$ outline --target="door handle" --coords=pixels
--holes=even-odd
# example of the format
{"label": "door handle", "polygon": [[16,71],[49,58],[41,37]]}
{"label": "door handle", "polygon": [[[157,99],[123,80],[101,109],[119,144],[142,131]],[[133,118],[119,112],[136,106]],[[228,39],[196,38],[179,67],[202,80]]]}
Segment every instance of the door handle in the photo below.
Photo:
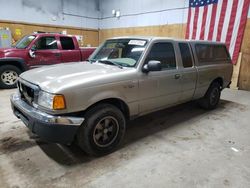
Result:
{"label": "door handle", "polygon": [[61,55],[61,53],[55,53],[56,58],[57,57],[60,57]]}
{"label": "door handle", "polygon": [[178,79],[182,76],[179,74],[175,74],[174,78],[177,79]]}

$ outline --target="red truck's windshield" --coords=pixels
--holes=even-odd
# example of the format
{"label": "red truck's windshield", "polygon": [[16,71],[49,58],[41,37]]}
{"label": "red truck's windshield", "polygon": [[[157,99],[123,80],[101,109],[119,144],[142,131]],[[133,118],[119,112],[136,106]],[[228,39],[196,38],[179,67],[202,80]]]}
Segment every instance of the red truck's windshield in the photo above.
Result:
{"label": "red truck's windshield", "polygon": [[28,47],[31,42],[35,39],[35,36],[31,35],[26,35],[28,36],[25,36],[17,42],[15,47],[19,49],[24,49]]}

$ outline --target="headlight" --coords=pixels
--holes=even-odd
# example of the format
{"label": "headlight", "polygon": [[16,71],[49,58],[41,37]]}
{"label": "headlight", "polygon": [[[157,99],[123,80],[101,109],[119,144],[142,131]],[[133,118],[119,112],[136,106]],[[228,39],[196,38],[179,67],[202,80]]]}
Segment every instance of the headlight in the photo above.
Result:
{"label": "headlight", "polygon": [[66,108],[66,105],[65,100],[63,95],[58,95],[52,94],[42,91],[39,92],[38,101],[38,105],[39,105],[46,108],[56,110],[61,110]]}

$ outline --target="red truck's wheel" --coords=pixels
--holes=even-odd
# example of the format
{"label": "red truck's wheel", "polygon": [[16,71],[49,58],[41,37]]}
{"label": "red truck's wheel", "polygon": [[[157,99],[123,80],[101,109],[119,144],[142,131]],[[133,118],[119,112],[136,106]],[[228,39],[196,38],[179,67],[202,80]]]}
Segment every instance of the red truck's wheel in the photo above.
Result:
{"label": "red truck's wheel", "polygon": [[78,132],[77,137],[78,144],[86,153],[90,155],[99,156],[107,154],[111,152],[120,144],[125,133],[126,121],[124,116],[122,112],[116,107],[112,105],[108,104],[100,104],[95,106],[88,111],[85,115],[85,120],[83,124],[80,128]]}
{"label": "red truck's wheel", "polygon": [[21,70],[15,66],[11,65],[2,65],[4,66],[0,66],[0,88],[4,89],[8,89],[15,88],[16,86],[16,82],[20,73],[21,73]]}

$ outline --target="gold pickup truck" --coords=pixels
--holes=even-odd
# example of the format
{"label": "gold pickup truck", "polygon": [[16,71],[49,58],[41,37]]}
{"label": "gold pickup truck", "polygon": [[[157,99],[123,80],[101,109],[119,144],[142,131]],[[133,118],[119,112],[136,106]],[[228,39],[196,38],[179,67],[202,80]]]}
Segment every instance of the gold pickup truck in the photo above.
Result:
{"label": "gold pickup truck", "polygon": [[121,142],[125,133],[127,120],[131,119],[162,109],[192,100],[198,100],[203,108],[214,109],[218,104],[220,98],[221,90],[230,84],[233,66],[225,44],[205,41],[190,41],[152,37],[120,37],[107,40],[92,54],[88,61],[55,65],[28,71],[21,74],[18,83],[18,92],[10,97],[14,114],[23,121],[32,132],[49,141],[66,144],[70,144],[75,140],[82,149],[89,154],[98,156],[112,152]]}

